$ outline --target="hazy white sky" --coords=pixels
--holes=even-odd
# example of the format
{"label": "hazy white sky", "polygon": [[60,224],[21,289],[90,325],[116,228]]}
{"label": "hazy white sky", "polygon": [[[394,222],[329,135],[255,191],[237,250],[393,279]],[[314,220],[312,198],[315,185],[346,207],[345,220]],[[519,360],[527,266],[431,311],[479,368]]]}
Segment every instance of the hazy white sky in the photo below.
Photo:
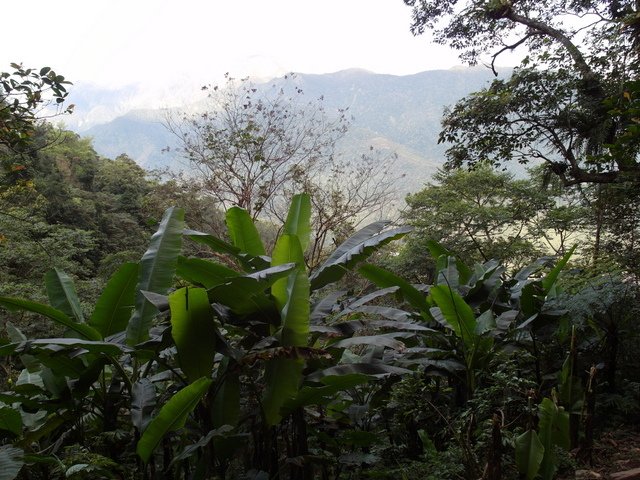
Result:
{"label": "hazy white sky", "polygon": [[426,36],[414,38],[409,31],[411,10],[400,0],[140,0],[30,0],[26,2],[11,2],[3,7],[3,29],[4,45],[0,50],[0,71],[8,69],[9,62],[22,62],[26,66],[50,66],[73,82],[91,83],[104,87],[116,87],[133,83],[142,83],[152,89],[167,87],[179,83],[216,82],[225,71],[235,75],[271,76],[291,71],[306,73],[325,73],[353,67],[363,68],[379,73],[406,74],[432,69],[447,68],[460,63],[455,53],[431,43]]}

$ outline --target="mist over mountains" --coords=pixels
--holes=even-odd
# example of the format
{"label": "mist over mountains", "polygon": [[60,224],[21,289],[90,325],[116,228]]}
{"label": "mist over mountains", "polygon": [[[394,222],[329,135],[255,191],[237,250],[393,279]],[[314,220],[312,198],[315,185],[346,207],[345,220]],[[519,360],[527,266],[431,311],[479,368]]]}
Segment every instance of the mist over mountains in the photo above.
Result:
{"label": "mist over mountains", "polygon": [[[406,181],[402,188],[405,193],[420,188],[443,162],[446,145],[439,145],[437,141],[443,109],[466,95],[485,86],[493,77],[490,71],[484,68],[458,68],[449,70],[427,71],[412,75],[401,76],[378,74],[358,69],[351,69],[329,74],[297,74],[295,81],[309,100],[322,97],[326,112],[347,108],[353,118],[352,127],[337,147],[344,155],[355,155],[367,152],[371,146],[384,153],[395,153],[399,156],[396,165],[398,172],[405,175]],[[184,168],[175,149],[176,141],[163,125],[166,109],[134,109],[125,112],[127,105],[136,105],[136,88],[129,88],[108,92],[77,88],[73,98],[79,119],[69,123],[69,127],[84,136],[92,136],[96,152],[112,159],[124,152],[146,168]],[[185,96],[179,98],[186,105]],[[193,98],[193,105],[200,99]]]}

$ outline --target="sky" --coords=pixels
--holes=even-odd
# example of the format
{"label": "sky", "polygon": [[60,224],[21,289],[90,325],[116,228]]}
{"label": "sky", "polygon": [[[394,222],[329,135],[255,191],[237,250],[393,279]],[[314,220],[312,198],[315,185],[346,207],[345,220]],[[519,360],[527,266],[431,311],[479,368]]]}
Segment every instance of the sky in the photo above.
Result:
{"label": "sky", "polygon": [[161,89],[181,83],[216,82],[226,71],[235,76],[273,77],[291,71],[303,73],[327,73],[349,68],[363,68],[374,72],[400,75],[451,67],[459,64],[456,54],[445,47],[432,44],[427,36],[413,37],[409,31],[411,10],[400,0],[182,0],[31,0],[27,3],[11,2],[3,7],[3,15],[15,21],[3,21],[3,38],[9,39],[0,50],[0,71],[8,69],[9,62],[18,62],[30,67],[49,66],[72,81],[115,89],[130,84],[140,84],[152,89]]}

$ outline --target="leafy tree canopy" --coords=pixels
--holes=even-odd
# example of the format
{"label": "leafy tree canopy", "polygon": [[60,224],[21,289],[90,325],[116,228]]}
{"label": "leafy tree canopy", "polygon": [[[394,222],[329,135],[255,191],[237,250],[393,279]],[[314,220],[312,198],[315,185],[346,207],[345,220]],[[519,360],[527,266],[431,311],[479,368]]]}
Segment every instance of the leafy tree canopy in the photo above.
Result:
{"label": "leafy tree canopy", "polygon": [[515,160],[524,163],[541,161],[567,185],[582,183],[609,183],[640,179],[637,109],[639,89],[636,81],[638,69],[638,13],[636,3],[631,1],[600,1],[544,2],[497,0],[405,0],[406,4],[413,7],[412,30],[416,35],[432,29],[436,41],[459,50],[461,59],[473,65],[484,60],[492,65],[502,53],[521,47],[527,49],[528,54],[509,80],[497,79],[487,88],[462,100],[445,114],[440,140],[454,144],[447,152],[449,166],[474,165],[485,160],[497,166]]}

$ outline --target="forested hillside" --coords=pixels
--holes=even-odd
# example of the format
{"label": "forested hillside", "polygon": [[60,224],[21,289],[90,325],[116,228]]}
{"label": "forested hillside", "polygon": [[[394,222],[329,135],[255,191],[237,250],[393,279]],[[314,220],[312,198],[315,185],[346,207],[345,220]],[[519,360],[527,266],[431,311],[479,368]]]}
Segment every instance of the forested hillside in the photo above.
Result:
{"label": "forested hillside", "polygon": [[[441,90],[425,87],[428,74],[399,79],[351,70],[331,75],[335,97],[318,95],[328,76],[289,76],[259,87],[244,78],[205,87],[199,109],[170,111],[164,122],[187,169],[183,174],[149,172],[128,155],[100,156],[90,139],[51,124],[70,114],[69,81],[51,69],[11,64],[0,80],[0,480],[81,479],[430,479],[535,480],[637,477],[640,416],[640,359],[638,355],[640,300],[640,153],[637,4],[623,1],[542,2],[405,0],[413,15],[412,30],[453,45],[468,63],[526,45],[530,53],[508,78],[499,77],[445,109],[438,134],[446,162],[397,206],[398,192],[407,181],[390,149],[397,141],[417,150],[429,144],[416,131],[427,131],[435,112],[421,112],[406,90],[441,98],[455,89],[451,81]],[[352,129],[350,113],[369,118],[366,130],[387,139],[344,158],[340,144]],[[132,117],[114,121],[110,135],[117,137],[119,121],[136,137]],[[592,20],[580,26],[565,22],[567,16]],[[399,221],[384,220],[384,214],[401,210]],[[354,134],[371,139],[361,126]]]}

